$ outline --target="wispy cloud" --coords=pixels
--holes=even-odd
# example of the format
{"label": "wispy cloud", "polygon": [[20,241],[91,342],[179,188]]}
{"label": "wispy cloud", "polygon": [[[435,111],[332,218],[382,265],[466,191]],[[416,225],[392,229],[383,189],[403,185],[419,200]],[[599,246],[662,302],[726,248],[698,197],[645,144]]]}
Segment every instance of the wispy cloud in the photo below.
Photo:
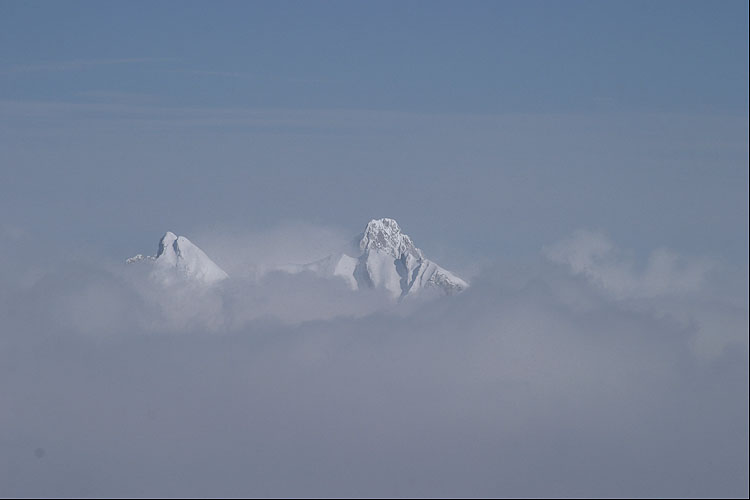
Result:
{"label": "wispy cloud", "polygon": [[293,128],[296,132],[305,131],[351,133],[355,131],[381,131],[392,128],[390,117],[398,116],[402,121],[408,117],[419,120],[416,116],[393,112],[350,110],[303,110],[194,107],[177,107],[160,104],[156,96],[142,96],[114,91],[79,92],[84,101],[26,101],[0,100],[0,126],[14,127],[23,122],[31,121],[38,125],[49,126],[59,130],[71,127],[75,123],[85,127],[93,126],[100,131],[103,126],[138,125],[142,127],[162,129],[166,127],[262,127],[276,129],[283,127]]}
{"label": "wispy cloud", "polygon": [[131,92],[127,92],[112,90],[89,90],[80,92],[75,95],[90,103],[112,103],[126,105],[157,104],[159,101],[159,96],[152,94]]}
{"label": "wispy cloud", "polygon": [[91,67],[110,65],[137,64],[163,62],[174,61],[174,58],[120,58],[116,59],[100,59],[47,62],[35,64],[18,65],[0,70],[0,75],[10,75],[35,72],[75,71]]}
{"label": "wispy cloud", "polygon": [[186,70],[182,69],[180,70],[172,70],[172,72],[184,73],[199,76],[211,76],[233,78],[255,78],[258,76],[248,73],[239,72],[233,71],[224,71],[202,70]]}
{"label": "wispy cloud", "polygon": [[238,79],[266,80],[290,83],[337,83],[338,80],[330,78],[322,78],[300,77],[242,72],[236,71],[204,70],[186,69],[169,69],[168,72],[175,73],[180,73],[198,76]]}
{"label": "wispy cloud", "polygon": [[[437,301],[379,307],[378,297],[304,275],[230,280],[218,288],[167,287],[146,281],[145,268],[109,264],[94,255],[79,263],[53,253],[37,260],[33,249],[49,249],[33,236],[15,241],[0,234],[0,257],[18,247],[8,265],[0,267],[0,395],[0,496],[131,496],[196,494],[203,496],[357,496],[359,491],[387,497],[605,496],[747,496],[747,310],[728,307],[704,284],[685,295],[683,286],[665,286],[649,308],[637,308],[578,272],[581,261],[619,270],[616,283],[641,282],[655,273],[632,269],[619,256],[627,253],[604,237],[582,232],[550,247],[569,257],[570,269],[540,260],[526,270],[515,267],[513,280],[499,269],[486,269],[466,293]],[[305,249],[314,230],[291,227],[220,242],[218,246],[266,239],[246,254],[262,261]],[[737,335],[713,356],[699,363],[689,347],[698,330]],[[41,264],[50,268],[27,285],[14,285],[11,275]],[[675,321],[665,305],[689,311],[687,321]]]}

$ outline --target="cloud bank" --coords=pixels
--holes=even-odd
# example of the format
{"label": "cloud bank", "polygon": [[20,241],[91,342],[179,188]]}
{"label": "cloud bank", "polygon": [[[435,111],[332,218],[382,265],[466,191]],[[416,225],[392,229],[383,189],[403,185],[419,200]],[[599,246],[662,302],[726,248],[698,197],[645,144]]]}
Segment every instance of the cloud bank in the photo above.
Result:
{"label": "cloud bank", "polygon": [[[396,305],[376,293],[351,293],[343,283],[252,269],[217,288],[156,287],[132,268],[92,257],[47,263],[18,248],[24,234],[4,229],[0,322],[0,495],[5,496],[598,496],[746,496],[748,492],[748,312],[714,263],[657,249],[643,264],[599,233],[580,232],[545,248],[538,259],[522,265],[488,265],[471,278],[472,288],[455,297]],[[316,233],[273,229],[248,251],[270,266],[277,259],[298,255],[302,244],[294,235]],[[245,247],[239,243],[212,257],[229,271],[243,260],[229,249]],[[264,241],[278,244],[279,252],[267,252]]]}

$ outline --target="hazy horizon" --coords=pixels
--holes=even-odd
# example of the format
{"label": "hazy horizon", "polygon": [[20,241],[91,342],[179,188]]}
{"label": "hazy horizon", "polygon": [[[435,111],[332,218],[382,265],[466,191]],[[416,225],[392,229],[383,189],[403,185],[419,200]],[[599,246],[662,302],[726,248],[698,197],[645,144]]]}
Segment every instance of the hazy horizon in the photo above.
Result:
{"label": "hazy horizon", "polygon": [[[17,2],[0,2],[0,410],[0,497],[140,496],[363,497],[748,497],[748,224],[748,5],[744,2],[341,2]],[[307,264],[341,252],[371,219],[394,218],[426,258],[470,284],[462,293],[397,299],[381,283],[403,286],[421,270],[418,259],[380,254],[357,261],[367,272],[356,291],[330,269],[287,273],[284,266]],[[190,279],[156,281],[150,267],[124,263],[135,254],[153,255],[167,230],[187,238],[230,277],[206,287]],[[193,250],[190,270],[212,268]]]}

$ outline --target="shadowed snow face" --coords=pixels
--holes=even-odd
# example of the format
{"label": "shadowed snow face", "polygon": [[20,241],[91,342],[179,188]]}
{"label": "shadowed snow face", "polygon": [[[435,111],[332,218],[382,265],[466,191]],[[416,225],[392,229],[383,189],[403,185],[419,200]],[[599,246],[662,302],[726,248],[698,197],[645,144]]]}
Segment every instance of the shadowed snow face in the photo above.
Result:
{"label": "shadowed snow face", "polygon": [[285,266],[284,271],[295,273],[308,271],[320,276],[343,279],[353,290],[370,289],[384,290],[394,299],[400,300],[409,297],[432,297],[457,294],[469,287],[467,282],[424,257],[423,252],[415,246],[409,236],[403,233],[395,220],[387,218],[371,220],[366,226],[364,231],[343,251],[303,266]]}
{"label": "shadowed snow face", "polygon": [[387,218],[375,219],[369,222],[361,236],[359,244],[360,251],[375,250],[384,252],[389,254],[396,259],[402,258],[405,255],[411,255],[416,258],[423,258],[422,252],[415,247],[408,235],[402,233],[398,224],[395,220]]}

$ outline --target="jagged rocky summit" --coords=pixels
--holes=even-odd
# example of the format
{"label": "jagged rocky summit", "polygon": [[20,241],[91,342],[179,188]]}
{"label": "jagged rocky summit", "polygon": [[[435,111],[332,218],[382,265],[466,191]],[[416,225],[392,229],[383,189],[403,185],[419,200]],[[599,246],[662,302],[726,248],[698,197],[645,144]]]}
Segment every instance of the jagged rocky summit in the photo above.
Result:
{"label": "jagged rocky summit", "polygon": [[[410,237],[402,232],[398,224],[393,218],[372,219],[362,232],[342,251],[315,262],[301,265],[286,266],[280,270],[292,273],[312,272],[322,277],[345,280],[353,290],[370,289],[384,290],[395,299],[432,294],[451,295],[461,292],[469,286],[467,282],[426,258],[421,250],[415,246]],[[196,283],[210,285],[226,280],[229,276],[199,248],[183,236],[178,236],[168,231],[161,239],[155,256],[137,255],[125,261],[130,264],[144,262],[152,265],[151,277],[166,285],[185,280]]]}
{"label": "jagged rocky summit", "polygon": [[293,272],[310,271],[323,276],[331,276],[345,279],[352,289],[384,289],[393,297],[398,299],[433,292],[452,295],[462,291],[469,286],[467,282],[426,258],[421,250],[415,246],[410,237],[402,232],[398,224],[393,218],[372,219],[359,236],[351,243],[350,247],[341,252],[312,263],[301,266],[294,266],[286,269]]}
{"label": "jagged rocky summit", "polygon": [[184,236],[178,236],[171,232],[167,232],[160,240],[157,254],[153,256],[146,256],[139,254],[126,260],[127,264],[146,262],[154,265],[151,276],[165,284],[169,284],[180,278],[205,284],[215,284],[225,279],[229,276],[199,248]]}

